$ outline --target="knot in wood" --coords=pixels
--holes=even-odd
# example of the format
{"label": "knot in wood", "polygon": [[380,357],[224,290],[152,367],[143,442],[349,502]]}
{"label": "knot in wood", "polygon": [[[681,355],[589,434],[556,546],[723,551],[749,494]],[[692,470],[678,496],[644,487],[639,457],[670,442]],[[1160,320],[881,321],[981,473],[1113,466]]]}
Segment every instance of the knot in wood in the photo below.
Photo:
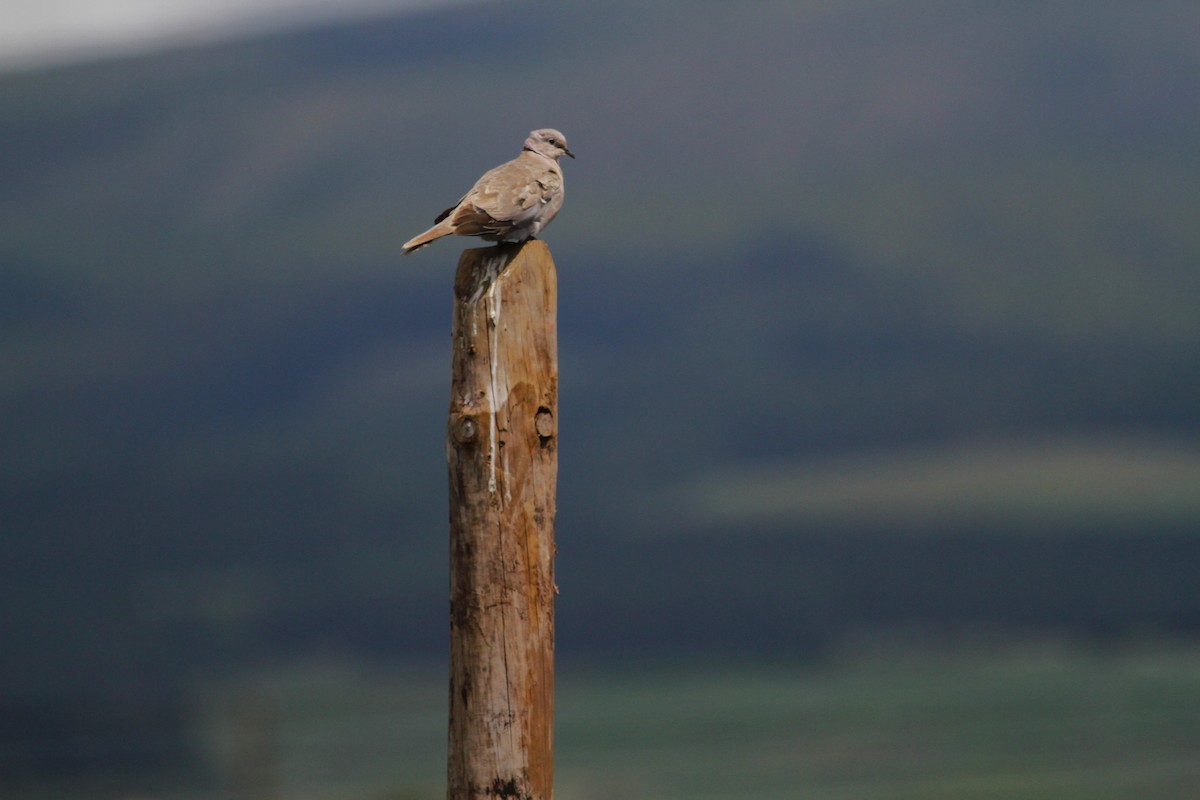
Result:
{"label": "knot in wood", "polygon": [[555,434],[555,426],[553,414],[547,407],[540,407],[537,412],[535,419],[535,429],[541,443],[544,444]]}
{"label": "knot in wood", "polygon": [[452,434],[456,443],[460,445],[467,445],[475,442],[478,437],[479,430],[479,426],[474,417],[467,415],[460,417],[453,427]]}

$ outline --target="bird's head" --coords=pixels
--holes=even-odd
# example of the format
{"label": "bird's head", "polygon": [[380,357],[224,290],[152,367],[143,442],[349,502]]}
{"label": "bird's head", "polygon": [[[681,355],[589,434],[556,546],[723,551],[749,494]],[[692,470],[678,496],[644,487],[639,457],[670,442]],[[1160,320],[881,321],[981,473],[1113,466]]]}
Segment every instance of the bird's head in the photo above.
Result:
{"label": "bird's head", "polygon": [[554,129],[539,129],[531,132],[524,144],[524,149],[544,156],[551,159],[556,160],[565,155],[574,158],[574,154],[569,150],[565,136],[560,132]]}

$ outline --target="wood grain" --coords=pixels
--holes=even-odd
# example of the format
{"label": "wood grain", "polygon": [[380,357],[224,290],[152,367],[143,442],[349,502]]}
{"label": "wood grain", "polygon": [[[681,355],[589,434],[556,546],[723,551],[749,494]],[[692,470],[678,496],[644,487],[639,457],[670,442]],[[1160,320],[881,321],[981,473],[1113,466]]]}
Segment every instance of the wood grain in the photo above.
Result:
{"label": "wood grain", "polygon": [[556,271],[545,243],[533,240],[518,244],[465,250],[456,272],[451,394],[447,441],[450,494],[451,564],[451,656],[448,800],[549,799],[553,798],[554,584],[554,524],[557,469],[557,382]]}

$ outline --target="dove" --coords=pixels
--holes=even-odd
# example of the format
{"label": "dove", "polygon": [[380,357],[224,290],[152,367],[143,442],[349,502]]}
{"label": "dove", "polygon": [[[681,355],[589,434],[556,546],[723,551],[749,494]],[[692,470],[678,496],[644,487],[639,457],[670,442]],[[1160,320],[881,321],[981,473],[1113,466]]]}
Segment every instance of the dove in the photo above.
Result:
{"label": "dove", "polygon": [[457,204],[441,213],[435,220],[435,225],[404,244],[402,250],[405,255],[447,235],[478,236],[488,241],[519,242],[534,237],[552,221],[561,208],[564,197],[563,174],[558,161],[564,155],[574,158],[562,133],[552,128],[531,131],[521,152],[516,158],[485,173]]}

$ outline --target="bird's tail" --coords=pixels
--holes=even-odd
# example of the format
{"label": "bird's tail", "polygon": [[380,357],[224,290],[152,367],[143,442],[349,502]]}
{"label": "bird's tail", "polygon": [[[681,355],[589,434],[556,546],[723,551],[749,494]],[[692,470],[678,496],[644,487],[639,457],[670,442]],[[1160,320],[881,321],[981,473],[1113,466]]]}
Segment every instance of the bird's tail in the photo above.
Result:
{"label": "bird's tail", "polygon": [[402,252],[406,255],[438,239],[453,233],[453,228],[446,222],[440,222],[440,223],[411,239],[402,246]]}

